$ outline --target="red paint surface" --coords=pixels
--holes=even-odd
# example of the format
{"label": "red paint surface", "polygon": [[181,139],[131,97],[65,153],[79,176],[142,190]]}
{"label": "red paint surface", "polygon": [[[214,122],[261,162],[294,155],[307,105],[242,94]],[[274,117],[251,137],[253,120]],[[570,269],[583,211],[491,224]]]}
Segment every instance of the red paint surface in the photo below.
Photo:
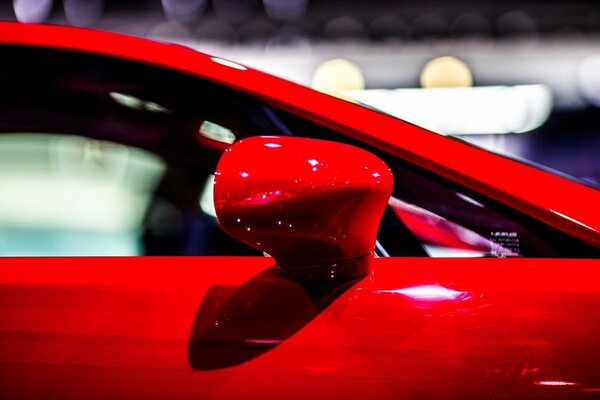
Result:
{"label": "red paint surface", "polygon": [[[340,278],[337,264],[372,256],[379,224],[392,190],[393,178],[386,164],[374,155],[356,147],[328,141],[290,137],[253,137],[238,142],[225,151],[219,162],[215,175],[214,198],[219,224],[229,235],[273,256],[282,268],[315,267],[328,278]],[[369,270],[362,267],[358,274],[363,275]]]}
{"label": "red paint surface", "polygon": [[161,43],[110,33],[63,27],[28,24],[0,23],[0,43],[7,43],[53,47],[99,53],[158,65],[193,74],[258,96],[266,101],[363,141],[441,175],[517,209],[596,246],[600,245],[600,214],[595,210],[600,201],[600,191],[593,189],[454,140],[449,139],[396,119],[248,68],[234,68],[215,61],[210,57],[181,46]]}
{"label": "red paint surface", "polygon": [[[191,398],[195,399],[284,398],[594,398],[600,390],[600,349],[597,343],[600,332],[600,265],[598,260],[464,259],[375,259],[369,277],[345,284],[301,283],[279,277],[270,258],[228,258],[220,257],[161,258],[0,258],[0,393],[2,398]],[[266,100],[364,141],[512,206],[598,246],[600,192],[361,108],[252,70],[227,67],[189,49],[111,34],[66,28],[1,23],[0,42],[50,46],[101,53],[161,65],[201,76],[257,95]]]}
{"label": "red paint surface", "polygon": [[[106,258],[2,259],[0,270],[0,389],[3,398],[174,398],[391,398],[523,398],[593,396],[600,387],[597,338],[600,334],[599,261],[568,260],[482,259],[469,260],[427,259],[376,259],[371,275],[346,287],[305,286],[272,273],[270,258],[144,258]],[[213,344],[211,353],[201,346],[204,340]],[[229,365],[218,364],[221,359],[229,360]]]}

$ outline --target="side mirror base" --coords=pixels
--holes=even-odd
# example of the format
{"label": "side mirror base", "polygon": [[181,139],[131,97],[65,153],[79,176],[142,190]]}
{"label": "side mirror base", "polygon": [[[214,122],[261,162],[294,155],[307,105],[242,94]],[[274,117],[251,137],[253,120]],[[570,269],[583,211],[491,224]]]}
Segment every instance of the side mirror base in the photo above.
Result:
{"label": "side mirror base", "polygon": [[279,267],[279,272],[282,277],[287,279],[302,280],[337,281],[345,281],[364,277],[368,275],[370,271],[371,261],[374,257],[371,253],[364,256],[349,260],[341,261],[331,264],[320,264],[307,266],[289,267]]}

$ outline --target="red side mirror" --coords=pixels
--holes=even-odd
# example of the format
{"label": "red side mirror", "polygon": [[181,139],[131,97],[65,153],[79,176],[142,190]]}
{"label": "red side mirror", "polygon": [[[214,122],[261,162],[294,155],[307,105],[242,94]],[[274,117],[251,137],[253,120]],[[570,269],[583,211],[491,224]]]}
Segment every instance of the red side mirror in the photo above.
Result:
{"label": "red side mirror", "polygon": [[379,223],[391,193],[393,178],[387,165],[371,153],[349,145],[319,140],[290,137],[251,137],[236,143],[225,151],[218,165],[215,175],[214,198],[218,220],[223,230],[233,237],[273,256],[280,267],[283,275],[300,279],[348,279],[366,275],[369,270]]}

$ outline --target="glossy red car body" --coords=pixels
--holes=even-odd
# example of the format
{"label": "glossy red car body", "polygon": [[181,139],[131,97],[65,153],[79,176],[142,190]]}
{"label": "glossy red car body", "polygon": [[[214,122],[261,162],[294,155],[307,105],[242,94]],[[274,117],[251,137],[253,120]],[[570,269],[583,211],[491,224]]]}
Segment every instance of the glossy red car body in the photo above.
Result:
{"label": "glossy red car body", "polygon": [[[4,398],[391,398],[592,398],[600,396],[599,347],[596,342],[600,334],[599,293],[600,261],[564,259],[456,259],[381,258],[373,260],[371,273],[365,278],[339,284],[281,279],[270,258],[242,257],[202,257],[202,268],[197,257],[88,258],[4,258],[0,260],[0,391]],[[189,73],[259,96],[267,102],[320,123],[502,202],[596,247],[600,245],[599,191],[426,131],[406,123],[217,58],[202,55],[186,48],[101,32],[35,25],[0,24],[0,43],[70,49],[128,59]]]}

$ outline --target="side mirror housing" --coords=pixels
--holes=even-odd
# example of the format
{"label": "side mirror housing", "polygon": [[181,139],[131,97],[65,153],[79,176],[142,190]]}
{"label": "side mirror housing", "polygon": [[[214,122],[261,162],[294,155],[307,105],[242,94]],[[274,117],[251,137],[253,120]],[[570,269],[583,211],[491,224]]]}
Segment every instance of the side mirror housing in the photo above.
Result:
{"label": "side mirror housing", "polygon": [[369,271],[379,224],[392,190],[393,178],[387,165],[373,154],[352,146],[328,141],[291,137],[251,137],[240,141],[228,148],[221,157],[215,175],[214,198],[218,221],[224,231],[233,237],[274,257],[283,276],[299,279],[324,279],[331,280],[350,279],[366,275]]}

